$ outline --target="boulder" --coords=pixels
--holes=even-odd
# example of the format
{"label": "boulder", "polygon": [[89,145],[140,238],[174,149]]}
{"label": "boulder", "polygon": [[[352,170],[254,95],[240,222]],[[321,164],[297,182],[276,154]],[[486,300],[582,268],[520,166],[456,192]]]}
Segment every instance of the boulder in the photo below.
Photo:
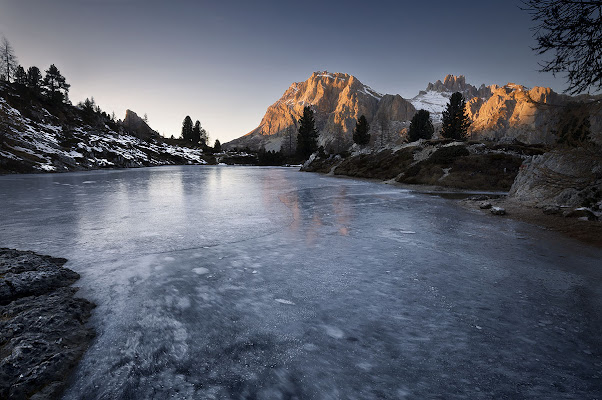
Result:
{"label": "boulder", "polygon": [[589,204],[595,204],[602,199],[602,155],[595,151],[583,148],[574,149],[558,149],[541,155],[537,155],[529,158],[522,165],[509,193],[509,197],[515,200],[531,206],[544,207],[551,205],[569,206],[574,208]]}
{"label": "boulder", "polygon": [[494,215],[506,215],[506,211],[504,208],[500,207],[491,207],[491,208],[490,212]]}

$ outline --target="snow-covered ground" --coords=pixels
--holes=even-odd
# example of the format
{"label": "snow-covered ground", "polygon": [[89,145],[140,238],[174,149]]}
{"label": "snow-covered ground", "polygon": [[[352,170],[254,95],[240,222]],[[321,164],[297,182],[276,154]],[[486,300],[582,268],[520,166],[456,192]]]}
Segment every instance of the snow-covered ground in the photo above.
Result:
{"label": "snow-covered ground", "polygon": [[287,168],[168,166],[168,167],[0,177],[0,246],[27,249],[70,259],[66,266],[82,274],[80,295],[97,302],[92,321],[99,334],[76,371],[73,383],[63,399],[389,399],[596,398],[602,391],[600,368],[602,361],[600,336],[602,297],[601,251],[523,223],[469,212],[449,201],[381,184],[296,172]]}
{"label": "snow-covered ground", "polygon": [[450,100],[451,93],[432,91],[428,91],[415,96],[413,99],[409,100],[416,109],[417,110],[423,109],[430,112],[433,123],[442,123],[442,114]]}
{"label": "snow-covered ground", "polygon": [[102,127],[86,125],[82,120],[69,121],[67,125],[44,109],[45,114],[43,123],[26,117],[18,110],[10,106],[4,97],[0,97],[0,115],[3,119],[0,129],[0,157],[25,165],[33,171],[50,172],[59,171],[93,169],[107,167],[131,167],[173,164],[205,164],[202,150],[176,146],[156,141],[145,141],[124,132],[119,132],[106,125]]}

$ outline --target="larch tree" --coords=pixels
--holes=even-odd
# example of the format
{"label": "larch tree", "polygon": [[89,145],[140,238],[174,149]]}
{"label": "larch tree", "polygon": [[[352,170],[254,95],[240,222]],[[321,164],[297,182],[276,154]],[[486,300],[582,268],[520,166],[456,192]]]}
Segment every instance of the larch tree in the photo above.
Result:
{"label": "larch tree", "polygon": [[216,139],[214,144],[213,149],[215,153],[221,153],[222,151],[220,140]]}
{"label": "larch tree", "polygon": [[441,136],[445,138],[457,140],[465,140],[467,136],[467,132],[470,122],[466,110],[466,103],[463,95],[459,92],[453,93],[447,106],[443,112],[443,116]]}
{"label": "larch tree", "polygon": [[60,103],[68,99],[68,93],[70,85],[66,83],[66,79],[65,78],[53,63],[45,72],[46,74],[42,82],[42,86],[47,97],[53,102]]}
{"label": "larch tree", "polygon": [[318,134],[315,125],[314,113],[310,106],[305,106],[301,118],[298,120],[299,124],[297,139],[297,153],[301,158],[306,159],[314,152],[318,149],[317,140]]}
{"label": "larch tree", "polygon": [[370,141],[370,136],[371,136],[368,132],[370,127],[365,116],[361,115],[357,120],[355,128],[353,132],[353,139],[354,143],[359,144],[357,145],[363,146],[367,145]]}
{"label": "larch tree", "polygon": [[537,46],[532,49],[540,55],[552,53],[552,57],[541,64],[541,72],[565,73],[568,84],[567,93],[576,94],[592,89],[597,90],[602,89],[602,0],[577,1],[573,0],[524,0],[523,9],[531,14],[532,19],[537,25],[533,28]]}
{"label": "larch tree", "polygon": [[409,140],[411,143],[420,139],[431,139],[434,132],[434,127],[431,120],[429,111],[421,109],[414,115],[411,121],[408,134]]}
{"label": "larch tree", "polygon": [[3,36],[0,42],[0,75],[2,75],[4,80],[9,82],[14,75],[18,66],[16,57],[12,46],[8,40]]}

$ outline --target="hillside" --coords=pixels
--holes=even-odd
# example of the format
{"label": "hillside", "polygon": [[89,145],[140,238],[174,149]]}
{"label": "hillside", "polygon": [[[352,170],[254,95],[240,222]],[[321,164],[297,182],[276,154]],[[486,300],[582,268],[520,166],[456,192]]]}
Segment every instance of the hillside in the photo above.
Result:
{"label": "hillside", "polygon": [[0,173],[29,172],[50,172],[73,171],[103,168],[155,166],[169,164],[204,164],[210,159],[203,154],[202,150],[168,144],[134,113],[128,110],[124,123],[112,119],[98,110],[85,110],[74,106],[62,104],[58,105],[49,102],[44,98],[25,87],[0,81]]}

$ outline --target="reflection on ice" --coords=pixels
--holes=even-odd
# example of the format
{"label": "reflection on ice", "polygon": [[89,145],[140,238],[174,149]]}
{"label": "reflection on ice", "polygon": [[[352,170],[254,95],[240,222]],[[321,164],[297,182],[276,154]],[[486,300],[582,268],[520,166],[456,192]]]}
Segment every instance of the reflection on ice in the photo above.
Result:
{"label": "reflection on ice", "polygon": [[69,258],[68,266],[82,274],[80,293],[98,303],[93,319],[99,335],[79,366],[65,399],[137,399],[160,398],[199,399],[292,399],[553,398],[590,398],[602,390],[599,377],[600,355],[601,252],[511,220],[492,219],[457,208],[453,202],[373,183],[344,180],[276,168],[196,167],[192,166],[65,174],[0,177],[0,244]]}

